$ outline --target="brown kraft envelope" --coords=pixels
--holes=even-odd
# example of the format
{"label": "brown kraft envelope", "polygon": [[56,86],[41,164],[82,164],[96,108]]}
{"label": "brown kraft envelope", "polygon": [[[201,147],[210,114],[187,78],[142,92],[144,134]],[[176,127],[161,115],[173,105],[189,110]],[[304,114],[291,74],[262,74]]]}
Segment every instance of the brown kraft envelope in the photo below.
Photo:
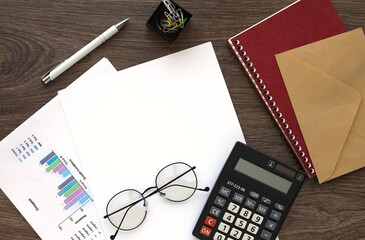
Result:
{"label": "brown kraft envelope", "polygon": [[276,55],[276,59],[278,64],[290,98],[312,160],[320,184],[365,166],[365,38],[362,28],[354,30],[307,45]]}

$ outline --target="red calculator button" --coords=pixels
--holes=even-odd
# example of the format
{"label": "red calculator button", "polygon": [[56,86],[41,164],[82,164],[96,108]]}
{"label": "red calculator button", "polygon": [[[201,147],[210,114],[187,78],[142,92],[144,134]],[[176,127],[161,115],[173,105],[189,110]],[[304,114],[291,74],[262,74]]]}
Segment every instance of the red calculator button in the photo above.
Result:
{"label": "red calculator button", "polygon": [[217,221],[217,220],[209,216],[207,216],[207,218],[205,220],[205,224],[210,225],[208,226],[214,227]]}
{"label": "red calculator button", "polygon": [[211,229],[204,226],[203,226],[200,231],[200,234],[205,235],[203,236],[209,237],[212,231]]}

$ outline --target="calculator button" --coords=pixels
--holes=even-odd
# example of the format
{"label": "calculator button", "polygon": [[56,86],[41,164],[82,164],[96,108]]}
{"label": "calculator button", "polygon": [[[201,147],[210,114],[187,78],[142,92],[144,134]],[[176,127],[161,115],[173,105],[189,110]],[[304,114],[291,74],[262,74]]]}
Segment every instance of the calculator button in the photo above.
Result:
{"label": "calculator button", "polygon": [[232,228],[231,232],[230,233],[231,236],[237,239],[239,239],[241,237],[242,233],[241,231],[235,228]]}
{"label": "calculator button", "polygon": [[250,235],[245,233],[243,236],[242,240],[254,240],[254,237]]}
{"label": "calculator button", "polygon": [[305,177],[301,174],[298,174],[296,177],[296,178],[298,181],[302,181],[304,178]]}
{"label": "calculator button", "polygon": [[285,209],[284,206],[278,203],[275,203],[275,208],[276,208],[281,211],[283,211]]}
{"label": "calculator button", "polygon": [[273,231],[274,231],[277,225],[276,223],[270,220],[267,220],[265,226],[267,228]]}
{"label": "calculator button", "polygon": [[235,224],[236,226],[242,229],[244,229],[247,223],[246,221],[240,218],[237,218]]}
{"label": "calculator button", "polygon": [[268,207],[265,206],[261,204],[259,204],[257,208],[257,212],[262,213],[260,214],[266,215],[267,211],[268,211]]}
{"label": "calculator button", "polygon": [[262,202],[264,202],[266,204],[270,205],[271,204],[271,200],[265,197],[263,197],[261,198]]}
{"label": "calculator button", "polygon": [[256,205],[256,201],[253,200],[249,198],[247,198],[245,204],[244,205],[252,209],[254,209],[254,208]]}
{"label": "calculator button", "polygon": [[225,239],[225,235],[222,234],[218,232],[216,232],[213,238],[213,240],[224,240]]}
{"label": "calculator button", "polygon": [[242,207],[240,214],[241,216],[247,219],[249,219],[252,213],[252,212],[247,209],[243,208]]}
{"label": "calculator button", "polygon": [[217,221],[217,220],[211,217],[207,216],[204,223],[212,227],[214,227]]}
{"label": "calculator button", "polygon": [[265,230],[264,229],[261,233],[260,237],[266,240],[270,240],[272,235],[273,234]]}
{"label": "calculator button", "polygon": [[223,216],[223,220],[228,221],[226,222],[232,223],[234,221],[235,217],[235,216],[227,212],[225,212]]}
{"label": "calculator button", "polygon": [[253,234],[256,234],[258,232],[259,228],[259,227],[253,224],[249,224],[247,228],[247,231]]}
{"label": "calculator button", "polygon": [[210,228],[203,226],[200,231],[200,234],[205,235],[203,236],[209,237],[212,232],[212,230]]}
{"label": "calculator button", "polygon": [[240,207],[236,204],[232,203],[231,202],[228,206],[228,210],[234,213],[237,213],[238,212]]}
{"label": "calculator button", "polygon": [[250,191],[249,195],[254,198],[258,199],[259,198],[259,194],[255,192],[251,191]]}
{"label": "calculator button", "polygon": [[281,216],[281,213],[278,212],[274,210],[272,210],[270,214],[270,217],[277,221],[279,221]]}
{"label": "calculator button", "polygon": [[234,193],[232,201],[233,200],[235,202],[239,203],[243,203],[244,197],[244,196],[238,193]]}
{"label": "calculator button", "polygon": [[257,214],[254,214],[252,218],[252,222],[256,223],[257,224],[261,224],[263,221],[264,217]]}
{"label": "calculator button", "polygon": [[220,189],[219,193],[224,196],[227,197],[229,197],[231,190],[227,188],[222,186]]}
{"label": "calculator button", "polygon": [[214,202],[215,204],[221,207],[225,207],[224,206],[226,202],[226,200],[218,196],[217,196]]}
{"label": "calculator button", "polygon": [[230,226],[222,222],[221,221],[218,227],[218,230],[222,231],[220,232],[228,233],[228,232],[230,228]]}
{"label": "calculator button", "polygon": [[270,166],[268,167],[273,168],[275,166],[275,162],[271,160],[269,160],[267,164],[267,166]]}
{"label": "calculator button", "polygon": [[209,212],[210,214],[216,217],[219,217],[221,213],[221,210],[213,206],[212,206]]}

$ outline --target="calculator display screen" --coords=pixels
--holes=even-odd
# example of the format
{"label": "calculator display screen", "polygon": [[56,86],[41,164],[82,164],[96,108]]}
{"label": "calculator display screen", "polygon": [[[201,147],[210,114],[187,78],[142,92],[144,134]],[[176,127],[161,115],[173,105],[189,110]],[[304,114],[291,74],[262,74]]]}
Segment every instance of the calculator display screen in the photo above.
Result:
{"label": "calculator display screen", "polygon": [[289,169],[279,164],[276,164],[275,169],[293,178],[295,177],[296,173],[296,172]]}
{"label": "calculator display screen", "polygon": [[293,183],[289,181],[260,167],[248,161],[241,158],[240,158],[234,169],[235,170],[254,179],[271,187],[277,190],[286,194],[287,194],[292,184]]}

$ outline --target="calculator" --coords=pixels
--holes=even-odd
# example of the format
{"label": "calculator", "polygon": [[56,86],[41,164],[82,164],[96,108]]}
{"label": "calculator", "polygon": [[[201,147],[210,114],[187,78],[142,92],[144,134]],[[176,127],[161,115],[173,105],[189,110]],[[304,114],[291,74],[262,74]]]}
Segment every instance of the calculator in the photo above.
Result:
{"label": "calculator", "polygon": [[274,240],[277,236],[292,205],[302,186],[306,178],[305,173],[291,167],[249,147],[241,142],[237,142],[229,156],[214,186],[193,231],[193,235],[201,240],[237,240]]}

